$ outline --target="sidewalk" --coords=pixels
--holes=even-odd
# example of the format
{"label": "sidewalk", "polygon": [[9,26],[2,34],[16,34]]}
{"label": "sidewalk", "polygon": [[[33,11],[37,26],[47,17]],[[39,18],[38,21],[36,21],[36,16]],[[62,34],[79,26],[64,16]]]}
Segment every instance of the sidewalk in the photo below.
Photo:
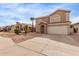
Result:
{"label": "sidewalk", "polygon": [[10,39],[12,38],[8,38],[0,37],[0,50],[2,50],[12,46],[16,44]]}

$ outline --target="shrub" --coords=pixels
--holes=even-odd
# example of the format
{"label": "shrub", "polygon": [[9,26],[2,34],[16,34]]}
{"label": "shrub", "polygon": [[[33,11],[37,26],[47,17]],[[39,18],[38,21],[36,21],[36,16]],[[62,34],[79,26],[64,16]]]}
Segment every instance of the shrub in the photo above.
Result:
{"label": "shrub", "polygon": [[22,32],[18,29],[16,29],[13,31],[17,34],[21,33]]}
{"label": "shrub", "polygon": [[27,33],[29,28],[27,24],[24,28],[25,33]]}

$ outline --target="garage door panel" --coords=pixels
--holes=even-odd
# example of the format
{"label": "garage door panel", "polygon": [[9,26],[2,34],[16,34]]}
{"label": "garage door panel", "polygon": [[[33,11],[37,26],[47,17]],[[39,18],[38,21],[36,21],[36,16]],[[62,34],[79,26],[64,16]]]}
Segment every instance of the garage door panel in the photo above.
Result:
{"label": "garage door panel", "polygon": [[49,26],[47,32],[48,30],[48,34],[68,34],[68,27],[66,26]]}

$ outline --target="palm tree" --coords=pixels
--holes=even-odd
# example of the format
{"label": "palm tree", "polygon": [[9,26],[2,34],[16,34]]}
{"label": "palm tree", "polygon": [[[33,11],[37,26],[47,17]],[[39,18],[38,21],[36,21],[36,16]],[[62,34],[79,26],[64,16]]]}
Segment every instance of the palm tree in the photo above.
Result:
{"label": "palm tree", "polygon": [[31,17],[30,19],[32,22],[32,31],[33,33],[34,23],[34,17]]}

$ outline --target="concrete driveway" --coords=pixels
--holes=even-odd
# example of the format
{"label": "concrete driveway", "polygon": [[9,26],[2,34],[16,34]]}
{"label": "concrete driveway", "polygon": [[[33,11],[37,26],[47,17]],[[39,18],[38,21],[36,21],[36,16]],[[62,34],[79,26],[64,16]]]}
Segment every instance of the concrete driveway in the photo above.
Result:
{"label": "concrete driveway", "polygon": [[79,55],[79,47],[74,45],[69,44],[58,41],[52,40],[51,38],[43,37],[45,36],[41,37],[35,37],[31,39],[21,42],[22,43],[17,43],[17,44],[12,41],[11,38],[6,38],[0,37],[0,55],[5,56],[68,56],[72,55],[70,56],[75,55]]}

